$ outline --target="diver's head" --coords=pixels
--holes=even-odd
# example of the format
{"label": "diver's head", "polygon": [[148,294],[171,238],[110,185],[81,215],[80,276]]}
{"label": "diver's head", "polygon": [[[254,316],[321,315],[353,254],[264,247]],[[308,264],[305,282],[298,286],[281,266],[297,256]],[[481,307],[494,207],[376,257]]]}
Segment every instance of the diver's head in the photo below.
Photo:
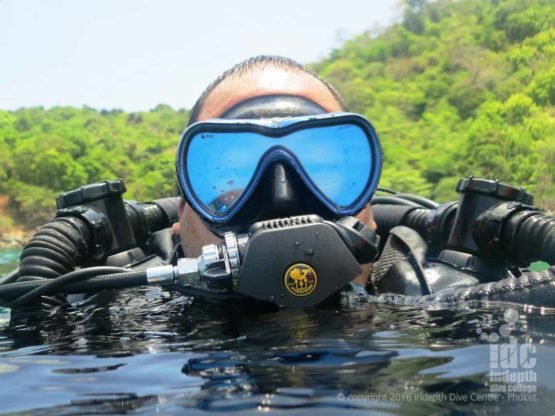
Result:
{"label": "diver's head", "polygon": [[[189,124],[215,118],[239,119],[295,117],[345,111],[345,106],[340,96],[333,87],[294,61],[286,58],[261,56],[249,59],[236,65],[224,73],[205,90],[191,111]],[[267,189],[266,195],[259,200],[260,204],[254,203],[243,211],[252,213],[251,223],[257,220],[257,207],[274,216],[287,216],[304,213],[299,211],[301,202],[298,193],[302,191],[302,184],[297,183],[289,165],[276,161],[271,168],[266,170],[265,175],[261,182]],[[190,205],[183,202],[179,222],[173,230],[180,234],[184,250],[188,257],[199,256],[203,245],[214,243],[218,243],[222,240],[211,231]],[[361,221],[375,228],[370,206],[368,205],[356,215]],[[249,148],[245,147],[245,152],[249,152]]]}

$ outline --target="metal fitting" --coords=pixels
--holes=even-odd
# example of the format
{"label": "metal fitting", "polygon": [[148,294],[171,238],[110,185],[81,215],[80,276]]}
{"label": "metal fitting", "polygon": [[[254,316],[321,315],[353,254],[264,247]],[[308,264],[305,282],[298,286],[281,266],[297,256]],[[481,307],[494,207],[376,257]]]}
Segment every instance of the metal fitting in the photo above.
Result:
{"label": "metal fitting", "polygon": [[224,239],[230,271],[233,278],[238,278],[240,270],[240,259],[236,235],[232,232],[226,232],[224,235]]}
{"label": "metal fitting", "polygon": [[161,266],[146,268],[146,278],[149,285],[161,285],[175,282],[174,281],[174,267],[170,265],[165,266]]}
{"label": "metal fitting", "polygon": [[175,268],[176,275],[175,277],[178,282],[183,285],[188,284],[196,284],[200,275],[197,259],[193,258],[182,258],[179,259]]}
{"label": "metal fitting", "polygon": [[202,246],[202,253],[199,257],[197,261],[198,261],[198,268],[201,274],[205,272],[208,267],[212,264],[220,260],[220,251],[217,245],[213,244]]}

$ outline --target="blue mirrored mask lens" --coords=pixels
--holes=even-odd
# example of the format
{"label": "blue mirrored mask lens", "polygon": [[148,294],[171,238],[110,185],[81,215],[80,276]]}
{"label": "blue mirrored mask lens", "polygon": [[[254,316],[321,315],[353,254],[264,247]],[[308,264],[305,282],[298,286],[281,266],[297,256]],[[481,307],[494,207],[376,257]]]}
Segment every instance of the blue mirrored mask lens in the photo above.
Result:
{"label": "blue mirrored mask lens", "polygon": [[187,156],[187,172],[191,187],[199,200],[212,215],[223,215],[239,200],[253,176],[261,157],[268,149],[268,142],[266,137],[250,132],[236,132],[232,133],[218,132],[216,133],[201,133],[194,136],[190,143]]}
{"label": "blue mirrored mask lens", "polygon": [[367,187],[372,167],[372,156],[369,142],[363,130],[355,125],[346,124],[298,131],[291,135],[284,138],[283,146],[295,154],[306,173],[323,195],[339,208],[346,208],[355,202]]}
{"label": "blue mirrored mask lens", "polygon": [[187,175],[193,192],[204,207],[213,216],[224,216],[241,198],[255,176],[259,166],[269,159],[279,150],[279,157],[287,159],[308,179],[310,187],[316,190],[333,205],[340,209],[346,208],[353,204],[367,188],[373,167],[372,151],[367,134],[358,126],[351,123],[331,126],[310,128],[292,132],[287,135],[279,137],[271,137],[254,132],[202,132],[193,136],[188,147],[186,159]]}
{"label": "blue mirrored mask lens", "polygon": [[381,170],[381,149],[373,128],[362,116],[346,113],[337,113],[317,116],[284,119],[276,123],[271,120],[213,120],[195,124],[184,132],[178,151],[177,167],[180,184],[186,198],[206,220],[224,223],[231,219],[251,195],[267,168],[275,161],[286,162],[295,170],[312,194],[337,215],[352,215],[362,208],[371,196],[378,182]]}

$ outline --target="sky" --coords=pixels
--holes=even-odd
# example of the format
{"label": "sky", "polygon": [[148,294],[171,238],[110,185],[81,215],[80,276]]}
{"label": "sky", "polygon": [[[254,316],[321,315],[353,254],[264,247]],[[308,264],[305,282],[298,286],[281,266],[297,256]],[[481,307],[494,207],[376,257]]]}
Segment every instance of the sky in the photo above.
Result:
{"label": "sky", "polygon": [[13,110],[21,107],[70,105],[80,107],[84,105],[100,109],[119,108],[128,111],[146,111],[161,103],[177,108],[190,108],[205,87],[223,71],[245,58],[260,54],[284,55],[305,63],[315,62],[356,34],[385,27],[393,23],[400,13],[399,0],[279,0],[275,2],[247,0],[220,1],[196,0],[0,0],[0,109]]}

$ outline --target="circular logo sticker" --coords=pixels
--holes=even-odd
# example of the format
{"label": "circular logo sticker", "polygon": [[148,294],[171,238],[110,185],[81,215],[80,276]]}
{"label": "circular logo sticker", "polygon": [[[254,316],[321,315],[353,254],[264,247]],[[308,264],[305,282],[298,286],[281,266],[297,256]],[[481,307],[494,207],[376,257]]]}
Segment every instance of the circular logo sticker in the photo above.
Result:
{"label": "circular logo sticker", "polygon": [[289,267],[285,273],[284,278],[284,283],[287,290],[295,296],[306,296],[313,292],[317,285],[317,275],[314,269],[310,266],[304,263],[296,263]]}

